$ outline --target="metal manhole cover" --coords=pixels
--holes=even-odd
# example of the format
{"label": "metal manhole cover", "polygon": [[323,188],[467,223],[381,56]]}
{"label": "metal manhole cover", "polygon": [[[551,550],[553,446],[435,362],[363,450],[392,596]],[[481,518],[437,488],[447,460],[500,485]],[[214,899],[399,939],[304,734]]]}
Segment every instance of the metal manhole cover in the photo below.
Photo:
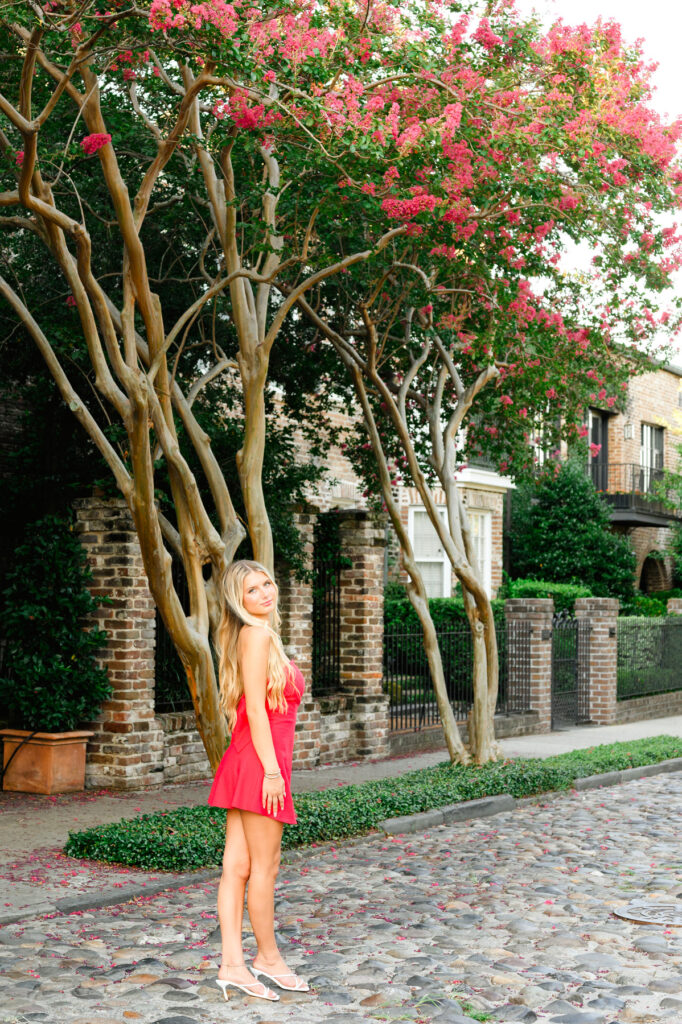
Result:
{"label": "metal manhole cover", "polygon": [[634,901],[625,907],[613,912],[615,916],[640,924],[663,924],[669,926],[682,927],[682,908],[679,904],[663,903],[656,901]]}

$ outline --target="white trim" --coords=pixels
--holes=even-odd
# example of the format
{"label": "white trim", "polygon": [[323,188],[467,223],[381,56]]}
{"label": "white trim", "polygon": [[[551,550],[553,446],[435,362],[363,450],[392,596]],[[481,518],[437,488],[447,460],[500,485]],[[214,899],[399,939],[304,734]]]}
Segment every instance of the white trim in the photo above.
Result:
{"label": "white trim", "polygon": [[[408,535],[413,548],[417,564],[422,563],[434,565],[442,564],[442,594],[433,596],[451,597],[452,572],[450,563],[443,548],[439,548],[440,558],[426,558],[420,557],[415,546],[414,520],[416,513],[422,514],[428,517],[428,513],[424,505],[411,505],[408,509]],[[448,509],[444,506],[438,506],[438,512],[445,521]]]}
{"label": "white trim", "polygon": [[459,485],[464,486],[480,487],[498,493],[503,493],[508,490],[515,489],[516,486],[510,478],[501,476],[497,472],[476,467],[468,467],[456,473],[456,480]]}
{"label": "white trim", "polygon": [[[485,590],[490,598],[492,591],[492,513],[488,510],[467,508],[467,514],[473,534],[474,520],[478,519],[480,525],[476,536],[480,542],[477,546],[478,567]],[[481,545],[483,549],[483,557],[480,556]]]}

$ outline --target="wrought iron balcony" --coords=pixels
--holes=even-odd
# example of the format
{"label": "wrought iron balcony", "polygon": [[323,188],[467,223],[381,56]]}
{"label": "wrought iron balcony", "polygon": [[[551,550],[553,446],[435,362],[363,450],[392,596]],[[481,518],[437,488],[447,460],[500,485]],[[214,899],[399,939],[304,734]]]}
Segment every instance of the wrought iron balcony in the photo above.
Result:
{"label": "wrought iron balcony", "polygon": [[682,509],[678,508],[674,496],[666,486],[665,471],[661,468],[645,467],[635,464],[620,464],[593,462],[589,467],[588,472],[597,490],[612,508],[612,521],[637,525],[662,525],[672,519],[682,519]]}

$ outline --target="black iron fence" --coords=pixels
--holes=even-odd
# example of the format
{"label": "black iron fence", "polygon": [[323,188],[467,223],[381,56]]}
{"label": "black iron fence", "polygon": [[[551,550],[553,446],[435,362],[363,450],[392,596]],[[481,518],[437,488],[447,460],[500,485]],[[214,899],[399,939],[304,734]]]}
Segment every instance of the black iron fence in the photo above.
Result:
{"label": "black iron fence", "polygon": [[657,693],[673,692],[682,689],[682,618],[675,616],[664,618],[625,617],[618,620],[617,629],[617,700],[625,700]]}
{"label": "black iron fence", "polygon": [[[155,713],[191,710],[193,706],[189,691],[186,672],[157,609],[156,617],[155,686]],[[179,559],[174,558],[172,566],[173,583],[185,610],[189,607],[188,591],[184,569]]]}
{"label": "black iron fence", "polygon": [[[421,630],[395,629],[384,632],[384,691],[389,694],[391,727],[395,731],[416,731],[440,722]],[[496,714],[522,713],[530,709],[530,649],[531,623],[511,621],[498,630],[499,666],[499,686]],[[473,705],[473,643],[471,631],[467,625],[437,632],[448,696],[456,718],[464,721]]]}
{"label": "black iron fence", "polygon": [[333,512],[320,515],[315,526],[313,563],[312,670],[312,696],[322,696],[339,690],[341,685],[340,672],[341,600],[340,578],[342,570],[353,563],[341,553],[338,519],[338,515]]}

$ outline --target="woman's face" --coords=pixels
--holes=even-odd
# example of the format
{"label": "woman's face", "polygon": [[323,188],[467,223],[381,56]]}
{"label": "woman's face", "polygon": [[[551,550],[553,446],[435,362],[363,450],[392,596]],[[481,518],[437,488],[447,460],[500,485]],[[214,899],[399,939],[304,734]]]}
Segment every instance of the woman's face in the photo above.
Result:
{"label": "woman's face", "polygon": [[245,609],[250,615],[267,620],[274,609],[276,604],[277,594],[276,587],[272,581],[265,573],[258,571],[252,571],[244,578],[243,587],[243,604]]}

